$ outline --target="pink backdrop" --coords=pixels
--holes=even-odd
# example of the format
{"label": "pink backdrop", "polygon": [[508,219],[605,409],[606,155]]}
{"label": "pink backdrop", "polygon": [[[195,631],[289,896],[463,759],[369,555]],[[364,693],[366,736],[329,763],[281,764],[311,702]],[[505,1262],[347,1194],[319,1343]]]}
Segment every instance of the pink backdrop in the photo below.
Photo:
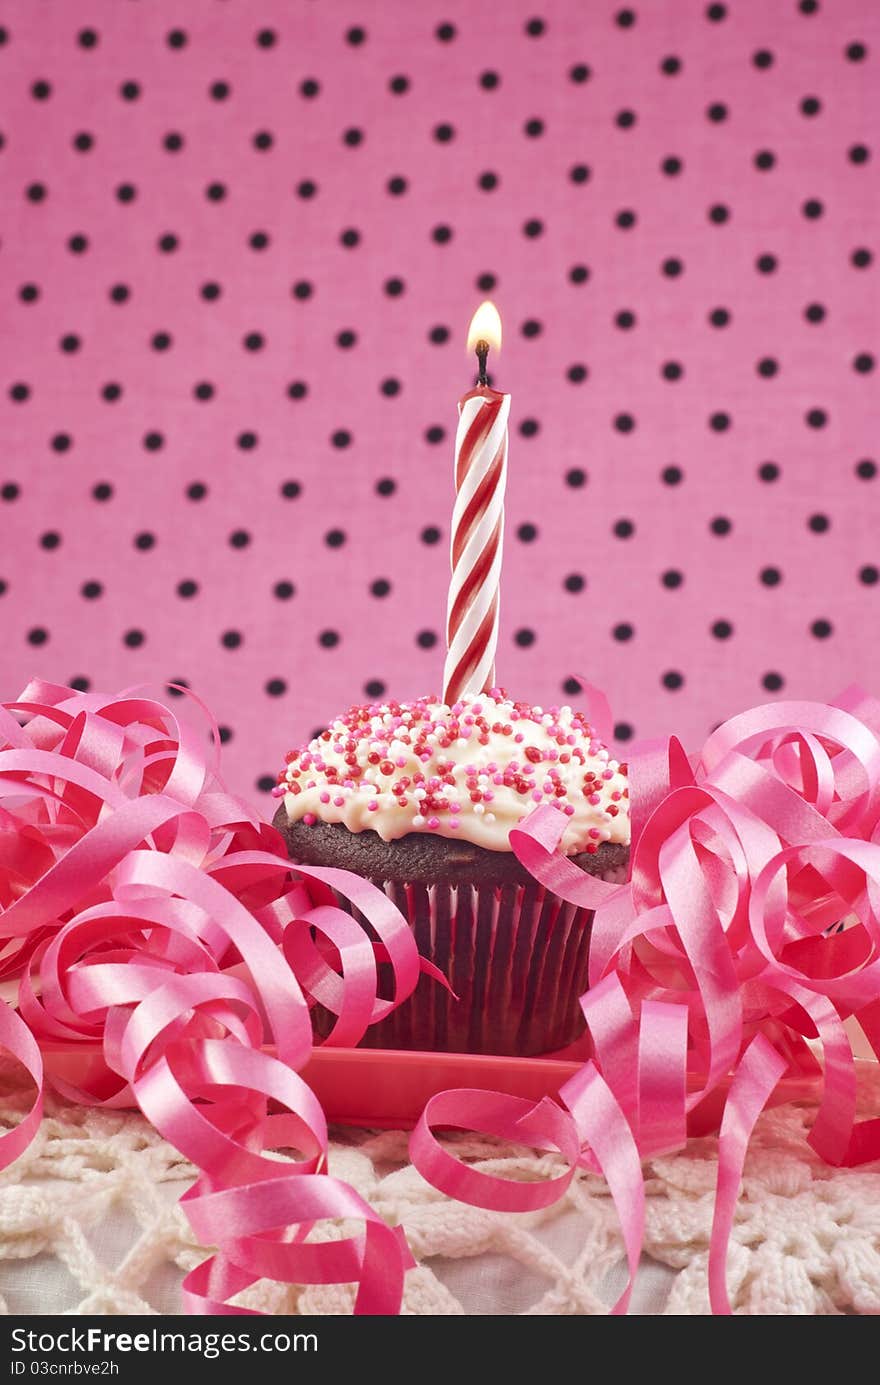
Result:
{"label": "pink backdrop", "polygon": [[880,10],[859,0],[654,0],[631,7],[579,0],[476,3],[134,0],[8,1],[0,7],[0,176],[2,180],[2,690],[11,697],[31,674],[107,688],[182,677],[210,701],[228,732],[228,775],[246,793],[278,769],[285,748],[369,690],[401,697],[440,687],[455,401],[473,377],[462,343],[470,312],[490,292],[506,319],[506,345],[493,377],[515,396],[499,675],[514,694],[552,704],[575,671],[609,690],[623,740],[676,730],[692,743],[721,718],[769,696],[829,696],[854,677],[880,688],[875,382],[877,177],[869,146],[877,125]]}

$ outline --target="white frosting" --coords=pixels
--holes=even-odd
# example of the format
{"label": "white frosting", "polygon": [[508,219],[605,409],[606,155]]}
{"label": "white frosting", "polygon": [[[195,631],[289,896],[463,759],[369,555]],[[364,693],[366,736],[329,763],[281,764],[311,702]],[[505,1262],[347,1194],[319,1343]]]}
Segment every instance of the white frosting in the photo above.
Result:
{"label": "white frosting", "polygon": [[420,831],[466,840],[491,850],[509,851],[509,830],[541,803],[552,803],[567,816],[561,846],[566,855],[595,850],[604,842],[628,843],[630,830],[626,771],[596,737],[582,715],[567,706],[545,710],[512,701],[496,688],[491,694],[467,695],[450,708],[432,699],[353,708],[302,750],[292,752],[275,793],[283,794],[289,819],[343,824],[351,831],[372,830],[387,841]]}

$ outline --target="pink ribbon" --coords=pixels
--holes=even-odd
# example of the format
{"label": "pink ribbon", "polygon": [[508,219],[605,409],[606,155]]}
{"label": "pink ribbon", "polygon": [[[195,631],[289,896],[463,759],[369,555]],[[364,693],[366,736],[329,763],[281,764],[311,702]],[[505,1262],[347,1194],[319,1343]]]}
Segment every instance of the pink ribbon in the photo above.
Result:
{"label": "pink ribbon", "polygon": [[[497,1093],[447,1092],[430,1104],[411,1140],[412,1163],[441,1190],[476,1205],[509,1211],[531,1211],[562,1195],[579,1163],[604,1174],[618,1211],[631,1282],[612,1312],[625,1311],[642,1244],[643,1190],[641,1159],[682,1148],[689,1134],[720,1129],[718,1184],[709,1255],[709,1290],[713,1312],[730,1314],[724,1266],[749,1139],[760,1112],[773,1101],[783,1075],[800,1074],[815,1082],[822,1096],[810,1139],[820,1156],[837,1165],[880,1158],[880,1120],[856,1121],[858,1072],[843,1021],[854,1016],[880,1058],[880,704],[851,688],[837,704],[781,703],[754,709],[719,727],[692,761],[675,740],[645,747],[629,766],[632,824],[631,879],[616,888],[584,875],[557,851],[565,819],[551,807],[540,807],[509,834],[513,851],[536,879],[579,907],[593,910],[589,989],[581,1000],[592,1044],[593,1058],[559,1093],[559,1103],[509,1107]],[[561,1153],[566,1173],[538,1185],[507,1182],[452,1163],[430,1134],[431,1121],[477,1128]],[[819,1070],[807,1040],[819,1045],[824,1062]]]}
{"label": "pink ribbon", "polygon": [[[338,1017],[330,1041],[356,1044],[367,1028],[412,993],[423,969],[410,928],[381,891],[347,872],[290,867],[280,836],[224,790],[216,775],[217,737],[206,755],[201,732],[182,726],[166,706],[134,695],[113,699],[36,682],[0,712],[0,970],[18,978],[18,1009],[0,1008],[0,1045],[27,1070],[37,1096],[23,1122],[0,1138],[0,1166],[6,1166],[28,1146],[40,1121],[44,1080],[39,1043],[100,1043],[102,1057],[79,1087],[53,1082],[70,1099],[108,1107],[137,1103],[150,1122],[201,1171],[182,1204],[197,1235],[218,1252],[189,1276],[183,1290],[189,1312],[242,1313],[229,1300],[262,1276],[293,1283],[356,1283],[356,1313],[397,1313],[410,1256],[404,1239],[349,1188],[326,1172],[327,1130],[321,1106],[298,1072],[310,1058],[313,1040],[308,1006],[318,1000]],[[316,1224],[355,1218],[362,1234],[316,1244],[305,1239]],[[394,1000],[377,996],[377,960],[391,965]],[[368,922],[372,935],[339,905],[346,898]],[[270,1155],[277,1149],[293,1155],[284,1163]]]}

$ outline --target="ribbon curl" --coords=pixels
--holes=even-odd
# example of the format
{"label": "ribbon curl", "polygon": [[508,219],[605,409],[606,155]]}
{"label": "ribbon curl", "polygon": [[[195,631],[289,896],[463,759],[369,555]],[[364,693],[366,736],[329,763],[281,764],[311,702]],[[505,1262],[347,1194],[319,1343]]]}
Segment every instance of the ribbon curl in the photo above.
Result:
{"label": "ribbon curl", "polygon": [[[412,993],[423,969],[409,926],[380,890],[347,872],[291,867],[281,837],[224,789],[217,775],[219,736],[209,711],[210,741],[160,703],[131,694],[111,699],[34,681],[16,702],[0,706],[0,975],[15,983],[18,1004],[0,1007],[0,1045],[25,1068],[37,1091],[26,1119],[0,1138],[0,1167],[6,1167],[26,1148],[38,1128],[46,1081],[74,1101],[113,1107],[137,1104],[158,1131],[198,1167],[200,1176],[181,1202],[198,1237],[218,1251],[186,1278],[183,1297],[190,1312],[234,1314],[249,1312],[229,1301],[260,1277],[295,1283],[356,1283],[355,1313],[398,1313],[406,1270],[412,1262],[405,1240],[349,1188],[326,1172],[327,1128],[321,1105],[298,1073],[312,1052],[311,1006],[318,1000],[338,1018],[327,1043],[357,1043],[367,1028]],[[40,1044],[96,1044],[101,1054],[79,1086],[44,1076]],[[328,1242],[308,1240],[317,1223],[342,1217],[362,1223],[362,1234]],[[377,960],[391,965],[393,999],[379,998]],[[339,906],[340,897],[356,908],[368,928]]]}
{"label": "ribbon curl", "polygon": [[[605,1175],[619,1216],[631,1278],[613,1312],[625,1312],[642,1244],[644,1191],[640,1160],[681,1148],[689,1135],[720,1131],[717,1188],[709,1255],[709,1292],[713,1313],[730,1314],[724,1268],[750,1132],[763,1109],[775,1102],[783,1075],[802,1077],[822,1091],[809,1142],[829,1164],[850,1165],[880,1158],[880,1119],[857,1121],[857,1070],[846,1022],[855,1021],[880,1059],[880,704],[852,687],[834,704],[783,702],[750,710],[719,727],[691,760],[676,740],[646,747],[629,765],[632,818],[631,877],[625,886],[609,886],[578,871],[557,849],[566,820],[552,806],[539,807],[510,834],[512,850],[537,880],[577,906],[594,910],[589,989],[581,998],[593,1056],[559,1093],[559,1104],[505,1106],[499,1094],[445,1093],[429,1105],[411,1140],[411,1160],[436,1187],[473,1205],[511,1211],[534,1210],[556,1200],[580,1165]],[[466,1114],[470,1126],[560,1153],[566,1171],[539,1184],[513,1184],[452,1163],[432,1135],[431,1120],[459,1125]]]}

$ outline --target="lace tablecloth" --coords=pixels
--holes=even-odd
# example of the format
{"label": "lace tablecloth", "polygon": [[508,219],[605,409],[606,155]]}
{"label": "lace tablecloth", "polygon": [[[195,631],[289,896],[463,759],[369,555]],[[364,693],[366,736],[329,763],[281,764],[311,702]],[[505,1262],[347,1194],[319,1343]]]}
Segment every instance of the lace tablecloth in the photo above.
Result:
{"label": "lace tablecloth", "polygon": [[[204,1255],[176,1204],[195,1171],[135,1113],[88,1110],[51,1100],[39,1136],[17,1164],[0,1175],[0,1308],[4,1313],[147,1314],[179,1312],[179,1281]],[[418,1267],[407,1275],[404,1313],[420,1315],[493,1314],[604,1315],[624,1282],[623,1253],[615,1215],[604,1181],[585,1172],[576,1177],[560,1204],[538,1213],[515,1216],[479,1210],[452,1201],[428,1186],[407,1162],[407,1134],[335,1130],[330,1171],[351,1183],[391,1223],[403,1223]],[[734,1311],[747,1314],[880,1313],[880,1163],[853,1170],[831,1169],[814,1155],[804,1139],[815,1113],[808,1104],[793,1104],[763,1115],[751,1144],[728,1260],[728,1281]],[[647,1219],[644,1258],[631,1313],[707,1314],[706,1265],[714,1195],[717,1140],[708,1137],[647,1165]],[[241,1295],[240,1302],[273,1314],[335,1314],[350,1312],[353,1295],[347,1286],[286,1287],[263,1282]],[[493,1173],[516,1179],[536,1178],[555,1170],[555,1158],[462,1135],[448,1138],[458,1153]],[[0,1096],[0,1121],[13,1124],[25,1107],[26,1096],[8,1088]],[[868,1075],[862,1094],[863,1114],[880,1114],[880,1072]]]}

